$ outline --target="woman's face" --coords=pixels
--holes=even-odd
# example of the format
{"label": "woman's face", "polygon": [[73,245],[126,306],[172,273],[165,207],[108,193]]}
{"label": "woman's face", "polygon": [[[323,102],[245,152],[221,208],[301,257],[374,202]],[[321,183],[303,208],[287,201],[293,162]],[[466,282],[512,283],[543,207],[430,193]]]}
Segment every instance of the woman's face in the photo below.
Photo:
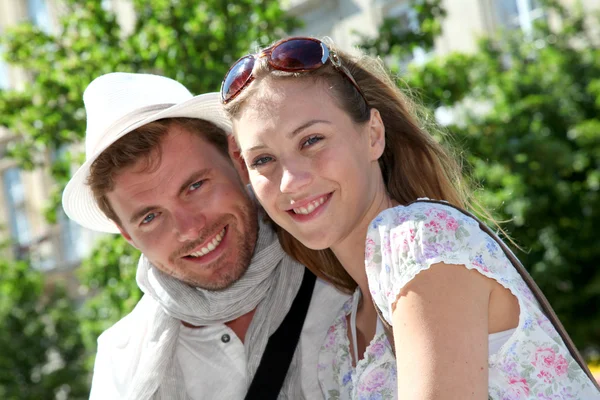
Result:
{"label": "woman's face", "polygon": [[348,238],[356,228],[367,224],[378,212],[372,213],[376,201],[384,191],[378,161],[384,149],[384,128],[378,112],[373,110],[369,121],[361,124],[354,123],[348,114],[339,107],[328,92],[329,88],[324,82],[305,79],[269,79],[255,83],[260,85],[244,105],[240,114],[233,122],[234,131],[254,189],[258,199],[273,220],[308,247],[314,249],[323,249],[332,247]]}

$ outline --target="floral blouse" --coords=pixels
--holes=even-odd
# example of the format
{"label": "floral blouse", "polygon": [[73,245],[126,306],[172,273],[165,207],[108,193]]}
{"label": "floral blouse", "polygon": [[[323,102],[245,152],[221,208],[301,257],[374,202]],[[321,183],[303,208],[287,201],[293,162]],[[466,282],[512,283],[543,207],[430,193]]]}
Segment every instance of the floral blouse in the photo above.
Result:
{"label": "floral blouse", "polygon": [[329,329],[326,338],[319,355],[318,371],[319,383],[326,399],[336,400],[347,399],[375,400],[396,399],[397,387],[396,361],[393,352],[382,325],[378,323],[375,336],[365,350],[365,357],[357,362],[356,368],[352,367],[351,344],[348,338],[348,325],[347,316],[351,315],[353,302],[357,301],[361,294],[358,288],[353,297],[346,302],[340,314]]}
{"label": "floral blouse", "polygon": [[[418,202],[410,205],[391,208],[380,213],[370,225],[366,239],[365,260],[371,295],[388,323],[392,323],[391,309],[401,289],[420,272],[437,263],[462,264],[498,282],[513,293],[518,300],[520,308],[519,323],[514,332],[498,351],[489,355],[489,398],[494,400],[533,399],[600,399],[600,393],[571,355],[551,323],[545,316],[531,291],[496,242],[479,228],[477,221],[446,205],[432,203]],[[350,313],[350,301],[329,330],[319,355],[318,374],[322,390],[327,399],[396,399],[396,367],[390,345],[383,331],[379,330],[365,351],[365,356],[354,369],[351,364],[350,345],[347,335],[346,315]]]}

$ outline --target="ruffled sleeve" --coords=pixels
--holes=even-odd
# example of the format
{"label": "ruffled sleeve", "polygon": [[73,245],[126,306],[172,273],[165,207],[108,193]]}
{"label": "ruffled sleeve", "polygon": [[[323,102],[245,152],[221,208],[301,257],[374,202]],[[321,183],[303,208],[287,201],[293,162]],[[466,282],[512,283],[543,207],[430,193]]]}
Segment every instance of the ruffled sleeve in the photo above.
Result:
{"label": "ruffled sleeve", "polygon": [[497,243],[488,235],[479,228],[478,222],[446,204],[418,202],[407,206],[400,206],[388,209],[379,214],[369,227],[366,241],[365,262],[371,295],[388,323],[392,323],[391,310],[402,288],[420,272],[437,263],[461,264],[470,269],[475,269],[505,286],[514,290],[514,284],[521,282],[516,271]]}

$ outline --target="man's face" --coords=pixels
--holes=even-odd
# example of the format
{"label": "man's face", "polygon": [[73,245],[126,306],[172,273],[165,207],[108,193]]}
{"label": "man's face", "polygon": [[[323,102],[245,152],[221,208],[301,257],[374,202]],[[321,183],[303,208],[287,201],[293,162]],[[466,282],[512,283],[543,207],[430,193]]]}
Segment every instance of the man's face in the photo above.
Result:
{"label": "man's face", "polygon": [[228,287],[242,276],[249,265],[257,237],[257,213],[231,161],[215,147],[199,135],[190,133],[177,125],[172,125],[160,144],[160,154],[157,150],[151,154],[149,165],[145,158],[120,172],[116,177],[114,190],[106,195],[121,223],[120,229],[124,237],[133,245],[144,253],[158,269],[190,285],[211,290],[218,290]]}

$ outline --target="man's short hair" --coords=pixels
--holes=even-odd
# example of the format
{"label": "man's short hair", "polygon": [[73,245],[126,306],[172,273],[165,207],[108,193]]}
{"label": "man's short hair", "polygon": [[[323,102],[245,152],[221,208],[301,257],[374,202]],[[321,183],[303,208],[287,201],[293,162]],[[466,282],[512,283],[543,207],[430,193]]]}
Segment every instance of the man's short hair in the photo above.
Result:
{"label": "man's short hair", "polygon": [[[107,193],[114,189],[116,178],[122,170],[135,164],[142,159],[145,163],[142,167],[141,172],[150,171],[159,165],[161,157],[160,144],[171,127],[178,126],[190,133],[199,135],[208,142],[216,147],[219,152],[229,160],[227,135],[223,130],[209,121],[192,118],[170,118],[155,121],[141,127],[127,134],[115,142],[100,154],[90,167],[90,173],[87,183],[91,188],[99,207],[105,215],[120,226],[121,222],[108,201]],[[154,154],[157,158],[153,159]]]}

